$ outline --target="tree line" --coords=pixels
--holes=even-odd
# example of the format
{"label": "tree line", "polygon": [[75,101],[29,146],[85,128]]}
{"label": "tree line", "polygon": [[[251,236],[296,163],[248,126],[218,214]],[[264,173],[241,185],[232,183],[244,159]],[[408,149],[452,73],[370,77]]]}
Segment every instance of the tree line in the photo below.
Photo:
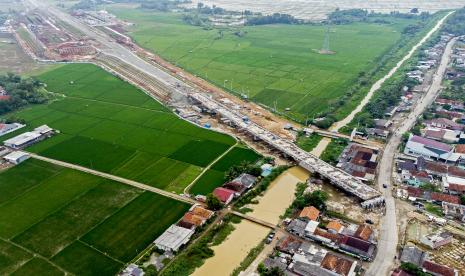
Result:
{"label": "tree line", "polygon": [[0,101],[0,115],[16,110],[29,104],[40,104],[44,103],[48,101],[49,97],[46,92],[41,90],[41,83],[37,80],[33,78],[22,78],[18,75],[12,73],[8,73],[8,74],[0,76],[0,86],[2,86],[10,97],[9,99]]}
{"label": "tree line", "polygon": [[443,28],[443,31],[459,36],[461,35],[465,35],[465,8],[463,8],[458,10],[453,14],[452,14],[446,22]]}

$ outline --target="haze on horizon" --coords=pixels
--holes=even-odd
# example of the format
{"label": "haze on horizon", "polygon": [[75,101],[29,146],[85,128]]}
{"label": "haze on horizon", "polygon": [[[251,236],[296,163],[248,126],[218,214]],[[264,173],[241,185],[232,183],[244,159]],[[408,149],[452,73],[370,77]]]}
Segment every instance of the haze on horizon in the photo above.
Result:
{"label": "haze on horizon", "polygon": [[261,12],[265,14],[279,13],[290,14],[299,19],[316,20],[321,20],[325,19],[327,15],[336,9],[348,9],[359,8],[377,12],[387,13],[392,11],[409,12],[412,8],[417,8],[421,11],[435,12],[439,10],[462,8],[465,4],[465,0],[256,0],[252,1],[248,0],[192,0],[192,5],[196,5],[200,2],[210,6],[215,5],[230,10],[238,11],[249,10],[256,12]]}

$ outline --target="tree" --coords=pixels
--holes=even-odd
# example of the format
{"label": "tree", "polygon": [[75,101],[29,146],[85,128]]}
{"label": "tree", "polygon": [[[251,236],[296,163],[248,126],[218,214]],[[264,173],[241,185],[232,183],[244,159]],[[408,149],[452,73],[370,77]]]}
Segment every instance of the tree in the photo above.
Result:
{"label": "tree", "polygon": [[465,194],[464,194],[460,196],[460,200],[462,205],[465,205]]}
{"label": "tree", "polygon": [[219,210],[223,208],[223,203],[215,196],[211,193],[210,192],[207,196],[206,202],[208,209],[216,211],[217,210]]}
{"label": "tree", "polygon": [[408,262],[406,263],[402,263],[400,267],[403,270],[413,275],[418,276],[429,276],[432,275],[425,272],[423,272],[423,270],[414,264],[412,263],[408,263]]}
{"label": "tree", "polygon": [[421,189],[432,192],[440,192],[440,189],[435,185],[431,183],[422,183],[420,186]]}
{"label": "tree", "polygon": [[285,275],[283,271],[279,268],[278,267],[266,268],[263,263],[260,263],[257,269],[258,273],[259,271],[260,276],[283,276]]}
{"label": "tree", "polygon": [[235,165],[229,168],[225,173],[225,179],[226,181],[230,181],[237,177],[243,173],[251,174],[252,175],[257,177],[261,175],[261,168],[258,166],[250,162],[244,161],[237,165]]}
{"label": "tree", "polygon": [[311,193],[304,193],[304,192],[306,188],[306,184],[301,184],[303,185],[298,185],[296,192],[296,198],[291,206],[296,209],[301,209],[307,206],[313,206],[320,210],[326,210],[326,202],[328,198],[328,194],[326,192],[319,190],[314,191]]}
{"label": "tree", "polygon": [[304,194],[304,200],[307,206],[310,205],[315,207],[320,210],[326,210],[326,202],[328,198],[328,194],[325,192],[321,190],[317,190],[311,193]]}

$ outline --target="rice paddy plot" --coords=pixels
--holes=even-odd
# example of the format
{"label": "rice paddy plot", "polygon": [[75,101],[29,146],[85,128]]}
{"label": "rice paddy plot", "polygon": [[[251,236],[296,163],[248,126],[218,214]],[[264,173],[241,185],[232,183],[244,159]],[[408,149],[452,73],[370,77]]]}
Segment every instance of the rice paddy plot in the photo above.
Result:
{"label": "rice paddy plot", "polygon": [[[79,275],[114,275],[130,260],[150,244],[170,225],[178,220],[190,205],[105,179],[31,159],[9,170],[0,173],[0,190],[5,191],[14,184],[19,183],[24,179],[29,178],[27,186],[11,191],[8,198],[4,198],[0,204],[0,274],[17,275],[61,275],[65,273]],[[37,168],[41,168],[45,173],[38,174]]]}
{"label": "rice paddy plot", "polygon": [[[317,25],[273,25],[251,26],[223,29],[220,37],[218,29],[205,30],[204,28],[189,25],[182,21],[182,13],[156,12],[138,9],[119,8],[117,4],[106,8],[121,18],[136,23],[129,30],[129,35],[133,37],[137,43],[184,69],[234,93],[246,93],[255,101],[273,108],[276,101],[278,110],[292,109],[289,113],[298,119],[303,119],[307,116],[314,116],[320,112],[328,110],[328,106],[343,95],[349,86],[358,79],[359,73],[368,71],[376,65],[377,60],[399,41],[402,31],[407,25],[416,23],[418,19],[387,18],[388,24],[360,23],[332,26],[330,39],[333,55],[321,55],[314,49],[321,49],[325,36],[326,27]],[[236,34],[239,29],[244,35],[239,36]]]}
{"label": "rice paddy plot", "polygon": [[236,143],[232,137],[202,128],[180,119],[163,106],[139,90],[95,66],[88,64],[70,64],[37,76],[39,80],[46,84],[49,91],[64,94],[48,104],[31,106],[8,116],[12,115],[25,119],[29,129],[45,124],[60,131],[60,133],[27,149],[37,154],[142,182],[166,190],[179,193],[207,166]]}
{"label": "rice paddy plot", "polygon": [[257,153],[249,149],[244,148],[239,146],[236,146],[218,161],[212,165],[211,169],[207,170],[194,184],[191,188],[189,192],[195,195],[200,194],[205,195],[209,193],[218,187],[224,184],[226,171],[231,167],[239,164],[243,162],[249,162],[253,163],[257,161],[261,156]]}

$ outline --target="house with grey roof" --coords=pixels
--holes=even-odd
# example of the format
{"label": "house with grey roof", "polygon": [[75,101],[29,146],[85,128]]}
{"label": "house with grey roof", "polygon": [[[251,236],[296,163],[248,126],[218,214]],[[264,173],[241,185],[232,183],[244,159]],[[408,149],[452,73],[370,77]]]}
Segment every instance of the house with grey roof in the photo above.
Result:
{"label": "house with grey roof", "polygon": [[458,160],[460,156],[454,152],[454,148],[449,145],[430,139],[414,135],[411,135],[406,145],[404,150],[404,154],[416,157],[423,157],[428,160],[438,161],[443,162],[454,163]]}
{"label": "house with grey roof", "polygon": [[421,250],[415,246],[405,246],[402,251],[402,256],[401,254],[400,261],[402,262],[415,264],[415,265],[420,267],[424,261],[428,257],[428,253]]}

